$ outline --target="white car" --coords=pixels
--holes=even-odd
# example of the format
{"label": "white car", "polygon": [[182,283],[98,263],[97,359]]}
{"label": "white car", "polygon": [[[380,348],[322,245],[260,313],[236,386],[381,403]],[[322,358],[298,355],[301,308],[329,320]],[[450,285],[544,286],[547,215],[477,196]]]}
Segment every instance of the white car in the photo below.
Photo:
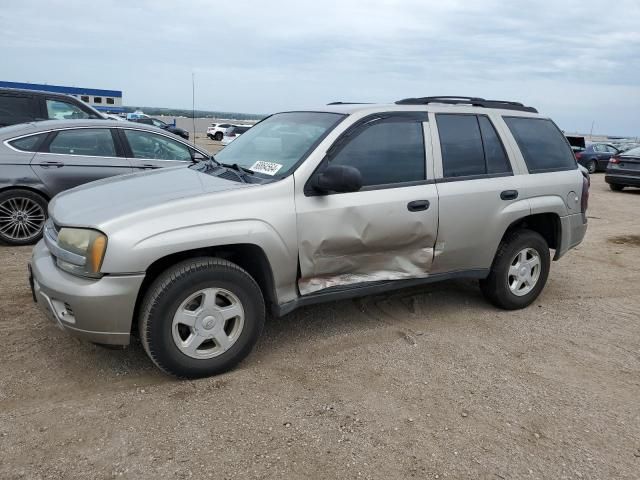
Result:
{"label": "white car", "polygon": [[222,141],[224,134],[229,128],[233,126],[233,124],[227,123],[212,123],[207,129],[207,135],[211,140]]}
{"label": "white car", "polygon": [[233,125],[225,131],[222,140],[222,145],[227,145],[251,128],[251,125]]}

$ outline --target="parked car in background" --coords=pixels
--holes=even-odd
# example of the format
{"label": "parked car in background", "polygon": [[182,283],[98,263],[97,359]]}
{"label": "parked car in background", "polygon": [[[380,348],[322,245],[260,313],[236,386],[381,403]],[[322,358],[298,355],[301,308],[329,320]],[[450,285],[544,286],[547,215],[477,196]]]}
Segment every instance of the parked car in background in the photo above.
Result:
{"label": "parked car in background", "polygon": [[225,132],[234,125],[228,123],[212,123],[207,129],[207,136],[212,140],[221,141],[223,137]]}
{"label": "parked car in background", "polygon": [[222,139],[222,144],[227,145],[236,139],[252,127],[248,125],[234,125],[226,130]]}
{"label": "parked car in background", "polygon": [[67,121],[47,121],[15,125],[0,129],[0,226],[0,241],[12,245],[22,245],[32,243],[42,236],[42,228],[47,215],[47,202],[58,193],[82,184],[106,177],[146,170],[181,165],[189,165],[194,161],[209,158],[209,153],[155,127],[112,120],[71,120]]}
{"label": "parked car in background", "polygon": [[593,173],[606,170],[610,158],[614,155],[618,154],[619,150],[612,145],[607,143],[590,143],[585,149],[578,151],[574,151],[575,156],[579,164],[583,165],[587,169],[589,173]]}
{"label": "parked car in background", "polygon": [[613,191],[620,191],[626,187],[640,187],[640,146],[611,157],[605,175],[605,180]]}
{"label": "parked car in background", "polygon": [[149,117],[138,117],[136,118],[132,118],[128,121],[150,125],[157,127],[179,136],[187,140],[189,139],[189,132],[183,129],[167,123],[155,118]]}
{"label": "parked car in background", "polygon": [[29,122],[45,120],[94,119],[105,119],[103,115],[92,107],[73,96],[41,91],[5,88],[0,88],[0,127]]}
{"label": "parked car in background", "polygon": [[361,296],[453,278],[477,279],[484,296],[497,307],[512,310],[524,308],[536,300],[546,284],[551,264],[581,242],[587,229],[588,174],[581,172],[566,140],[552,120],[519,103],[460,97],[428,97],[401,100],[391,105],[328,105],[313,111],[290,111],[269,116],[209,160],[189,167],[101,181],[60,194],[52,201],[44,239],[32,251],[30,284],[40,309],[69,333],[100,344],[127,345],[136,330],[147,355],[162,371],[181,377],[201,377],[229,370],[248,355],[262,331],[267,310],[278,317],[305,305]]}

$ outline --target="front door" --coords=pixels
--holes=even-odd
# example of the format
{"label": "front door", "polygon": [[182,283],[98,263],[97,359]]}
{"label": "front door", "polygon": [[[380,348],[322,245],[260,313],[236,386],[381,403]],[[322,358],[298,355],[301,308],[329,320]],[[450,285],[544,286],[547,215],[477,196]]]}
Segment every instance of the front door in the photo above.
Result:
{"label": "front door", "polygon": [[36,154],[31,162],[33,169],[43,182],[51,195],[53,195],[81,184],[108,177],[132,172],[129,161],[118,153],[111,130],[107,128],[77,128],[62,130],[52,133],[43,146],[42,151]]}
{"label": "front door", "polygon": [[[395,117],[391,115],[367,120],[339,139],[314,174],[318,173],[329,164],[344,165],[357,168],[363,177],[363,187],[358,192],[318,194],[307,188],[296,192],[297,227],[299,246],[300,275],[298,286],[302,296],[332,287],[341,287],[372,282],[425,277],[429,274],[437,233],[438,196],[433,182],[432,163],[427,161],[425,138],[429,138],[426,114]],[[304,185],[308,179],[296,177],[296,185]]]}

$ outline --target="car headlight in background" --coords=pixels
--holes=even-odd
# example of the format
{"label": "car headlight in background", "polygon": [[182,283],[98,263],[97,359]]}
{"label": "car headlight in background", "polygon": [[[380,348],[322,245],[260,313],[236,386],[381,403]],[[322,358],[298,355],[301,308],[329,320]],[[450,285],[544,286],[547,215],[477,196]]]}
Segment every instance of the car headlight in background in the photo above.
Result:
{"label": "car headlight in background", "polygon": [[57,259],[57,263],[60,268],[70,273],[96,278],[101,276],[100,270],[106,249],[107,243],[107,237],[103,234],[95,230],[76,228],[67,228],[63,227],[58,233],[57,244],[58,248],[73,254],[73,258],[81,261],[67,261],[59,257]]}

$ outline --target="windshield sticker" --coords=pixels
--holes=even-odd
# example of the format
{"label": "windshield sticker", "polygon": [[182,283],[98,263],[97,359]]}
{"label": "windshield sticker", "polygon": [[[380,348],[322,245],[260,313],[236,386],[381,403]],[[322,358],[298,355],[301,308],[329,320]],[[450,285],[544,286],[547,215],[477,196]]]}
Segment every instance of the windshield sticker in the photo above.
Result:
{"label": "windshield sticker", "polygon": [[282,165],[277,163],[273,163],[264,161],[257,161],[249,168],[255,172],[266,174],[272,176],[276,174],[282,167]]}

